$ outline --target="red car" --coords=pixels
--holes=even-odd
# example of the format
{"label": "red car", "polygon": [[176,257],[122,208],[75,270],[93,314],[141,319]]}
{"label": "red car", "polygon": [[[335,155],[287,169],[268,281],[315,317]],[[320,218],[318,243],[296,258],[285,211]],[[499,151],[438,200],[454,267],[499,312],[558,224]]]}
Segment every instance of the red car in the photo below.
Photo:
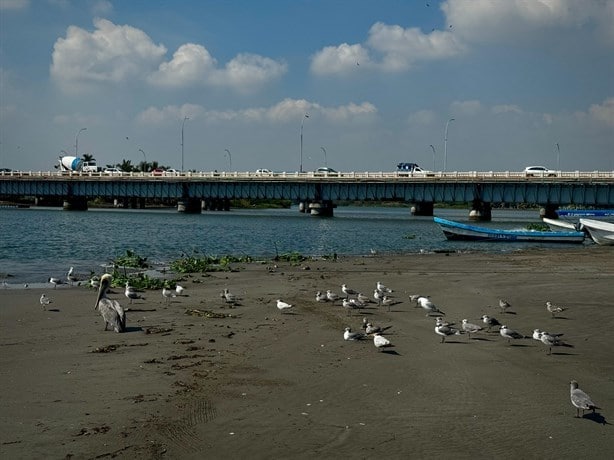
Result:
{"label": "red car", "polygon": [[151,174],[154,176],[160,176],[164,175],[164,170],[160,168],[156,168],[151,171]]}

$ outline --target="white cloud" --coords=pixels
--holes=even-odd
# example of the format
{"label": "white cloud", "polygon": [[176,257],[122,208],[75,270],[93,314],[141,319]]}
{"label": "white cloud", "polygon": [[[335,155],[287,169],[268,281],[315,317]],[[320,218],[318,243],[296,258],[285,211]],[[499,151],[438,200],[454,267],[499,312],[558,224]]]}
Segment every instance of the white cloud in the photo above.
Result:
{"label": "white cloud", "polygon": [[492,107],[492,113],[496,114],[513,113],[520,114],[522,113],[522,109],[516,105],[497,105]]}
{"label": "white cloud", "polygon": [[482,110],[482,106],[480,102],[475,100],[470,100],[466,101],[456,101],[451,104],[450,109],[450,113],[454,116],[458,116],[463,115],[472,116],[478,114]]}
{"label": "white cloud", "polygon": [[93,3],[92,7],[92,11],[95,16],[103,16],[111,14],[113,11],[113,6],[111,2],[107,0],[98,0]]}
{"label": "white cloud", "polygon": [[596,120],[607,125],[614,126],[614,98],[608,98],[601,104],[594,104],[590,106],[589,110],[589,114]]}
{"label": "white cloud", "polygon": [[370,59],[368,50],[359,44],[351,45],[344,43],[337,46],[328,46],[319,51],[312,56],[311,71],[317,75],[326,75],[343,74],[355,70],[357,66],[366,67],[372,66]]}
{"label": "white cloud", "polygon": [[217,85],[224,86],[229,86],[241,91],[249,91],[251,88],[260,86],[278,78],[287,72],[287,65],[269,58],[252,54],[240,54],[226,64],[224,69],[217,72],[213,75],[211,82]]}
{"label": "white cloud", "polygon": [[194,104],[185,104],[181,106],[171,105],[160,108],[154,107],[153,106],[149,107],[137,116],[137,122],[144,125],[157,125],[177,121],[177,120],[182,121],[184,117],[188,117],[192,120],[200,118],[205,114],[205,110],[202,106]]}
{"label": "white cloud", "polygon": [[30,5],[30,0],[0,0],[0,10],[20,10],[27,9]]}
{"label": "white cloud", "polygon": [[430,125],[435,121],[436,117],[436,113],[431,110],[421,110],[411,114],[408,118],[408,122],[413,125]]}
{"label": "white cloud", "polygon": [[93,83],[104,82],[111,82],[115,83],[134,78],[139,78],[156,66],[166,52],[166,48],[161,45],[155,45],[147,34],[138,29],[128,26],[118,26],[105,19],[94,19],[94,25],[96,30],[92,33],[75,26],[68,26],[66,38],[59,38],[55,43],[52,57],[51,74],[64,90],[68,90]]}
{"label": "white cloud", "polygon": [[211,72],[215,72],[216,62],[205,48],[200,45],[188,43],[179,47],[177,51],[173,54],[173,60],[161,63],[157,71],[150,75],[149,81],[155,85],[181,87],[197,83],[201,80],[210,77]]}

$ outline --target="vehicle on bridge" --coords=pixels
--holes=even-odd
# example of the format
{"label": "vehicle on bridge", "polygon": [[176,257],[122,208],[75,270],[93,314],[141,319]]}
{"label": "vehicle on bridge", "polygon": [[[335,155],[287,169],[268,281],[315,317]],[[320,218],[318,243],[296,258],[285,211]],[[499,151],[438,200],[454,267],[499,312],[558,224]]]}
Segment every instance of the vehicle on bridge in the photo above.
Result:
{"label": "vehicle on bridge", "polygon": [[554,177],[558,176],[558,172],[547,168],[543,166],[529,166],[524,169],[525,176],[530,177],[543,177],[545,176],[550,177]]}
{"label": "vehicle on bridge", "polygon": [[420,175],[430,176],[434,176],[434,173],[431,171],[423,170],[419,165],[415,163],[406,162],[402,162],[397,164],[397,169],[400,173],[404,173]]}
{"label": "vehicle on bridge", "polygon": [[63,172],[76,172],[80,171],[85,172],[101,172],[102,168],[98,166],[95,160],[85,161],[81,158],[73,156],[59,156],[59,169]]}

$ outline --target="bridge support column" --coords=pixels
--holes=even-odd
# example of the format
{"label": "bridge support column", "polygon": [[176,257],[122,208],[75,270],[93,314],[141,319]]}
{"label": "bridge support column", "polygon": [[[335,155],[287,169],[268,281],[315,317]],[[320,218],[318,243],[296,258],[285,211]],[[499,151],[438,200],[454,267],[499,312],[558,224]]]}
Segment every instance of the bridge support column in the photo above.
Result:
{"label": "bridge support column", "polygon": [[308,207],[306,203],[306,202],[301,201],[300,203],[299,201],[298,208],[300,213],[304,213],[306,212]]}
{"label": "bridge support column", "polygon": [[540,217],[542,218],[544,217],[552,219],[558,219],[559,217],[557,212],[558,206],[559,205],[551,204],[547,204],[544,208],[540,208]]}
{"label": "bridge support column", "polygon": [[178,201],[178,205],[177,210],[181,213],[201,213],[201,203],[199,199],[193,198],[185,198],[187,199],[182,199]]}
{"label": "bridge support column", "polygon": [[412,205],[411,210],[411,214],[417,216],[433,216],[434,212],[434,202],[417,202]]}
{"label": "bridge support column", "polygon": [[482,201],[477,199],[472,202],[472,208],[469,214],[469,219],[477,221],[491,221],[492,217],[491,207],[491,203]]}
{"label": "bridge support column", "polygon": [[314,216],[329,217],[333,217],[333,210],[335,206],[331,200],[320,200],[322,201],[313,202],[309,203],[309,206],[308,206],[310,214]]}
{"label": "bridge support column", "polygon": [[80,211],[84,211],[88,209],[87,198],[85,197],[79,197],[71,196],[73,197],[68,197],[64,199],[63,204],[63,209],[69,211],[75,210]]}

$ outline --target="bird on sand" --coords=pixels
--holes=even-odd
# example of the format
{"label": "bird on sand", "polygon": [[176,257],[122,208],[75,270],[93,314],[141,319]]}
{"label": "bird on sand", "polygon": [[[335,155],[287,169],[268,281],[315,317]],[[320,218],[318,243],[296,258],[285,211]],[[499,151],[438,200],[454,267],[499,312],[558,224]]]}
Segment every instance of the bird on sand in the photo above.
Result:
{"label": "bird on sand", "polygon": [[328,299],[326,293],[322,293],[321,291],[317,291],[316,294],[315,298],[316,302],[324,302],[328,301]]}
{"label": "bird on sand", "polygon": [[361,340],[365,338],[365,334],[361,332],[352,332],[350,327],[346,327],[344,333],[344,340],[348,341],[352,341]]}
{"label": "bird on sand", "polygon": [[74,268],[75,267],[71,266],[68,271],[66,275],[67,280],[71,285],[74,283],[79,281],[78,277],[74,274]]}
{"label": "bird on sand", "polygon": [[109,325],[116,332],[125,332],[126,328],[126,320],[125,313],[118,301],[109,299],[106,295],[113,277],[109,274],[104,274],[100,280],[100,285],[96,302],[95,307],[100,313],[105,322],[105,331],[108,330]]}
{"label": "bird on sand", "polygon": [[442,337],[441,342],[442,343],[444,343],[447,336],[454,335],[459,335],[461,334],[459,330],[450,326],[446,325],[437,325],[437,323],[434,329],[434,330],[436,334]]}
{"label": "bird on sand", "polygon": [[469,323],[467,319],[463,319],[462,321],[462,325],[461,326],[464,332],[468,333],[469,339],[471,339],[471,335],[472,333],[476,333],[482,330],[483,329],[482,327],[472,323]]}
{"label": "bird on sand", "polygon": [[487,315],[483,315],[481,318],[483,323],[487,325],[487,332],[490,332],[490,329],[495,326],[499,326],[501,325],[499,321],[495,318]]}
{"label": "bird on sand", "polygon": [[233,304],[237,303],[238,299],[239,298],[228,290],[230,289],[224,288],[223,293],[222,291],[222,296],[226,303]]}
{"label": "bird on sand", "polygon": [[48,282],[54,285],[54,289],[57,288],[58,285],[63,284],[64,284],[62,280],[58,278],[52,277],[51,276],[48,280]]}
{"label": "bird on sand", "polygon": [[184,294],[185,289],[184,287],[178,284],[177,284],[175,288],[176,295],[180,296]]}
{"label": "bird on sand", "polygon": [[346,284],[342,284],[341,287],[342,291],[346,296],[347,299],[350,295],[357,295],[358,293],[358,292],[352,289],[348,288]]}
{"label": "bird on sand", "polygon": [[573,345],[567,343],[560,339],[561,334],[550,334],[544,331],[540,335],[541,342],[549,348],[548,354],[552,354],[552,347],[556,346],[560,346],[569,347],[573,348]]}
{"label": "bird on sand", "polygon": [[381,292],[385,294],[389,294],[393,292],[392,289],[389,288],[383,284],[379,281],[377,281],[376,285],[376,289]]}
{"label": "bird on sand", "polygon": [[506,325],[502,325],[499,332],[502,337],[507,338],[509,344],[511,339],[521,339],[525,336],[512,329],[507,327]]}
{"label": "bird on sand", "polygon": [[170,302],[170,299],[174,297],[176,297],[176,295],[174,291],[165,287],[163,287],[162,294],[165,300],[165,302]]}
{"label": "bird on sand", "polygon": [[371,299],[367,296],[359,292],[357,295],[357,299],[364,304],[370,303],[371,301]]}
{"label": "bird on sand", "polygon": [[124,294],[129,300],[131,305],[133,300],[138,299],[146,299],[138,293],[134,288],[134,287],[130,286],[128,281],[127,280]]}
{"label": "bird on sand", "polygon": [[40,298],[40,303],[44,311],[45,309],[46,311],[46,306],[47,306],[52,303],[53,303],[53,300],[50,298],[46,296],[47,295],[43,293]]}
{"label": "bird on sand", "polygon": [[442,315],[446,314],[440,310],[429,298],[425,297],[419,297],[416,301],[418,305],[428,312],[426,314],[425,316],[429,316],[432,313],[438,313]]}
{"label": "bird on sand", "polygon": [[566,310],[566,309],[567,308],[554,305],[549,301],[546,302],[546,307],[547,311],[551,313],[552,317],[552,318],[556,318],[556,313],[560,313]]}
{"label": "bird on sand", "polygon": [[375,347],[380,351],[381,351],[385,348],[392,347],[394,346],[388,339],[381,335],[382,334],[378,332],[373,335],[373,342]]}
{"label": "bird on sand", "polygon": [[332,302],[334,303],[338,298],[338,294],[337,294],[330,290],[327,290],[326,293],[327,299]]}
{"label": "bird on sand", "polygon": [[573,379],[570,383],[570,397],[572,405],[576,408],[576,418],[580,417],[580,410],[582,410],[582,416],[585,410],[590,410],[594,413],[596,409],[601,409],[592,400],[589,395],[579,388],[578,382]]}
{"label": "bird on sand", "polygon": [[287,310],[288,310],[294,307],[294,305],[287,303],[279,299],[277,299],[276,303],[278,308],[282,314]]}
{"label": "bird on sand", "polygon": [[498,304],[500,308],[501,308],[503,313],[506,313],[509,308],[511,308],[511,304],[506,300],[502,299],[499,299]]}

